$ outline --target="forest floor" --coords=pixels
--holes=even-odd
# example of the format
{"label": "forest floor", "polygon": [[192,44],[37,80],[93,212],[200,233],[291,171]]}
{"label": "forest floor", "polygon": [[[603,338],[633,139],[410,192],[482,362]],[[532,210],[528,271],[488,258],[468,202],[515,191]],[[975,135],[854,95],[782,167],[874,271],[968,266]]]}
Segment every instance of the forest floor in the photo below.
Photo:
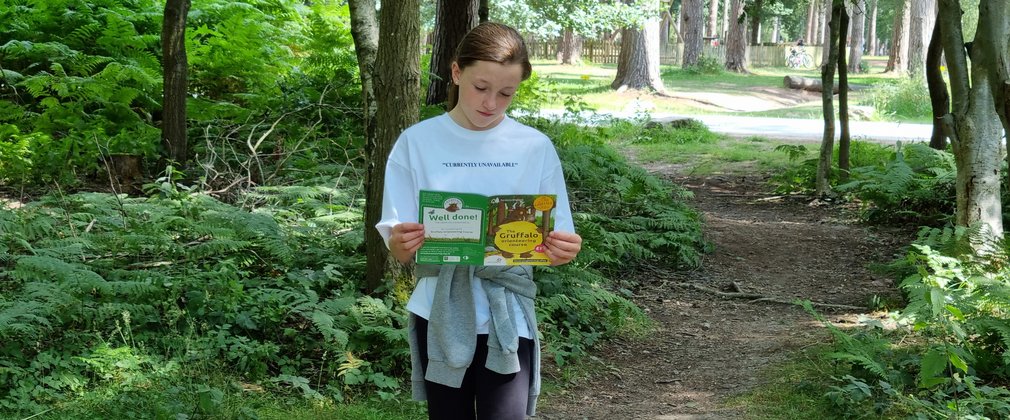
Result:
{"label": "forest floor", "polygon": [[[897,293],[893,280],[868,269],[868,264],[891,262],[910,239],[910,232],[867,227],[857,221],[855,209],[811,199],[805,196],[771,194],[764,175],[681,176],[669,165],[648,168],[695,193],[690,203],[703,214],[705,236],[715,247],[697,270],[684,272],[645,269],[635,276],[634,300],[654,319],[657,329],[644,338],[610,341],[594,354],[593,371],[545,398],[537,415],[543,419],[748,419],[747,407],[732,403],[730,398],[765,385],[769,371],[802,348],[827,342],[828,332],[797,305],[725,297],[716,292],[738,292],[758,294],[784,302],[803,299],[829,304],[867,307],[874,294],[893,301]],[[856,325],[859,315],[880,317],[868,310],[816,308],[838,325]]]}

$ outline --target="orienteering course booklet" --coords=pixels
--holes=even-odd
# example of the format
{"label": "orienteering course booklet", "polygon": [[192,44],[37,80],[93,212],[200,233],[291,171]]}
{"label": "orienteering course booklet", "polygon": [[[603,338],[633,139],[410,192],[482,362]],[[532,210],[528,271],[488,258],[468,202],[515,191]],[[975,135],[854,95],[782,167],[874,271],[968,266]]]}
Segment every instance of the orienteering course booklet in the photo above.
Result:
{"label": "orienteering course booklet", "polygon": [[453,264],[498,266],[503,265],[549,265],[550,261],[545,252],[544,240],[553,227],[553,212],[556,207],[556,195],[547,194],[486,196],[477,194],[421,190],[419,196],[419,220],[425,227],[424,245],[416,252],[415,261],[420,264]]}

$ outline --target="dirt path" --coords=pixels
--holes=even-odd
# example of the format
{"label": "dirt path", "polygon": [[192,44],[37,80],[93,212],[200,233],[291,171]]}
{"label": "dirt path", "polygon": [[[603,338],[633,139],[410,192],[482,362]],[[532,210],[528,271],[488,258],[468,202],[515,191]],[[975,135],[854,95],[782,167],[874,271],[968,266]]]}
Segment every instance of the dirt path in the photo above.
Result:
{"label": "dirt path", "polygon": [[[640,274],[636,300],[654,319],[659,329],[643,341],[609,343],[598,354],[604,370],[578,382],[545,400],[538,416],[544,419],[719,419],[746,418],[745,408],[727,408],[724,399],[761,385],[761,370],[787,358],[793,350],[825,339],[825,332],[797,306],[725,298],[687,286],[694,285],[730,292],[734,283],[743,291],[791,300],[799,298],[827,303],[866,306],[872,294],[887,295],[895,293],[890,280],[865,268],[870,262],[891,260],[902,241],[894,232],[883,232],[858,225],[836,205],[811,205],[807,197],[778,197],[766,192],[765,179],[743,176],[719,176],[704,178],[681,178],[665,175],[696,193],[692,204],[704,214],[706,236],[715,246],[715,252],[707,256],[701,268],[692,272],[669,272],[656,270]],[[854,311],[826,311],[840,321],[855,319]]]}

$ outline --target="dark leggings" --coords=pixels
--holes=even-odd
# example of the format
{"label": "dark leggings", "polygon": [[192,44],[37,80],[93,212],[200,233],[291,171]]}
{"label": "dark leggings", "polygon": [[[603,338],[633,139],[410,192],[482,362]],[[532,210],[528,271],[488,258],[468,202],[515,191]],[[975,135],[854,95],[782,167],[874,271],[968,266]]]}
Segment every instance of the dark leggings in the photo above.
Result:
{"label": "dark leggings", "polygon": [[[510,420],[525,420],[530,384],[530,353],[533,340],[520,337],[518,353],[521,368],[518,373],[504,375],[491,371],[485,367],[488,350],[487,344],[488,334],[477,335],[477,344],[472,363],[466,371],[461,388],[455,388],[427,381],[425,385],[428,403],[428,417],[433,420],[471,420],[475,419]],[[417,317],[418,350],[421,357],[423,370],[427,371],[427,320]]]}

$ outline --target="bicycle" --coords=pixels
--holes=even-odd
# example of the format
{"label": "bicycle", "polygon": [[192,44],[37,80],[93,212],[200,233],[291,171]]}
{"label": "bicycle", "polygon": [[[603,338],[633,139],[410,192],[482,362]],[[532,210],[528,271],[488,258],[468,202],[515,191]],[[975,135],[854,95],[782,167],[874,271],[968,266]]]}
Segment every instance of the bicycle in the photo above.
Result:
{"label": "bicycle", "polygon": [[813,59],[811,55],[802,48],[791,48],[790,53],[786,60],[786,64],[788,68],[799,68],[808,69],[813,67]]}

